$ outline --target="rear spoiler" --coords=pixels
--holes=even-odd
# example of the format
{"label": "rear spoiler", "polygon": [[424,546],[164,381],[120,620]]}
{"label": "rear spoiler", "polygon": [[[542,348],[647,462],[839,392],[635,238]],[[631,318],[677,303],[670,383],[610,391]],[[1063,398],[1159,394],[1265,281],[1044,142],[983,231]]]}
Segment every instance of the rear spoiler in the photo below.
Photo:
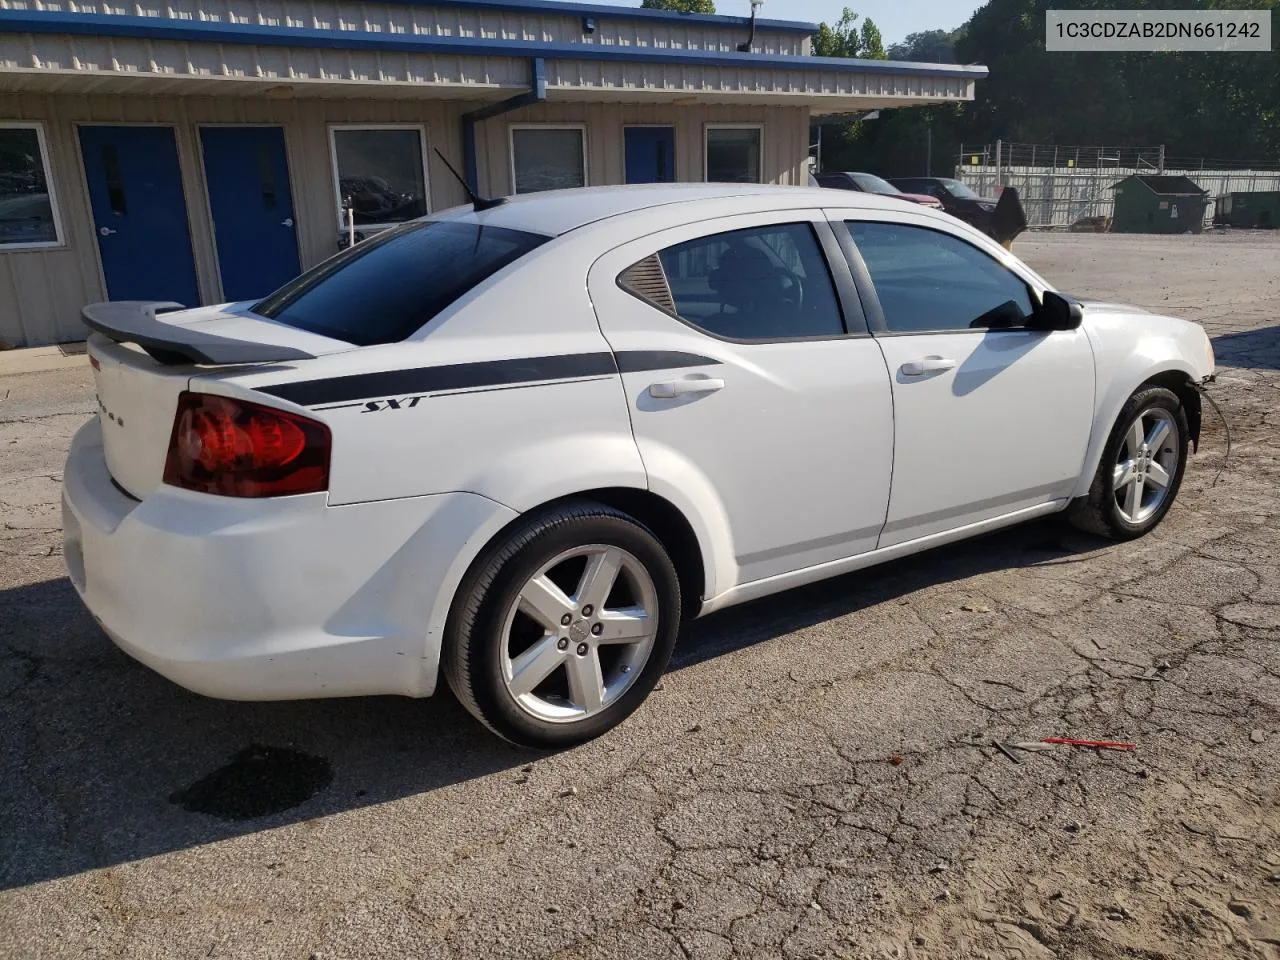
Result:
{"label": "rear spoiler", "polygon": [[157,312],[185,309],[183,305],[175,302],[143,301],[115,301],[87,305],[82,310],[83,321],[89,329],[117,342],[137,344],[160,363],[171,365],[196,364],[245,364],[313,359],[313,355],[292,347],[235,339],[201,332],[192,324],[184,325],[166,322],[157,318]]}

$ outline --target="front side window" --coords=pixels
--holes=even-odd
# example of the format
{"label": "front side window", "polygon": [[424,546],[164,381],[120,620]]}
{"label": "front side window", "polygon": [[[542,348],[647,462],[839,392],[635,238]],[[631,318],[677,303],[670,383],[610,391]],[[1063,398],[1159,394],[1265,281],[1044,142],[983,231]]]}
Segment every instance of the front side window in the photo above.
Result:
{"label": "front side window", "polygon": [[518,194],[586,186],[585,133],[582,127],[514,126],[511,130],[511,141],[514,191]]}
{"label": "front side window", "polygon": [[908,333],[977,329],[1002,329],[1023,327],[1034,311],[1030,291],[1022,280],[990,256],[959,238],[931,229],[899,224],[851,221],[846,224],[871,276],[889,332]]}
{"label": "front side window", "polygon": [[478,284],[549,239],[540,235],[471,223],[419,222],[379,234],[318,265],[255,306],[254,312],[280,323],[358,345],[389,343],[405,339]]}
{"label": "front side window", "polygon": [[758,127],[708,127],[706,131],[706,182],[749,183],[761,183],[761,154],[762,130]]}
{"label": "front side window", "polygon": [[0,250],[7,246],[57,245],[60,241],[52,197],[47,155],[40,127],[35,125],[3,124],[0,128]]}
{"label": "front side window", "polygon": [[353,211],[356,226],[399,223],[426,215],[429,211],[421,128],[332,128],[333,154],[340,209]]}
{"label": "front side window", "polygon": [[[825,257],[808,222],[772,225],[716,234],[671,246],[657,254],[665,284],[641,286],[629,281],[631,270],[623,274],[623,287],[662,308],[670,310],[687,323],[720,338],[747,341],[839,336],[845,333],[842,316]],[[646,292],[658,289],[661,300]]]}

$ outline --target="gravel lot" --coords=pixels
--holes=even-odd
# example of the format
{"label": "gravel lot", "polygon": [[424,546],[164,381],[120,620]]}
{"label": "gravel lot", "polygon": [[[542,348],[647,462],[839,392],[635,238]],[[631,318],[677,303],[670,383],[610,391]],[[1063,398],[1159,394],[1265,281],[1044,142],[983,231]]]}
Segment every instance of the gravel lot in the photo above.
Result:
{"label": "gravel lot", "polygon": [[[119,654],[82,612],[60,560],[59,473],[70,436],[93,410],[88,367],[0,379],[0,957],[436,958],[1007,957],[1280,958],[1280,235],[1145,237],[1064,235],[1023,237],[1016,251],[1065,290],[1140,304],[1202,321],[1215,339],[1220,373],[1213,391],[1233,426],[1234,454],[1214,487],[1225,449],[1223,426],[1208,410],[1202,446],[1166,524],[1144,541],[1113,547],[1041,522],[729,611],[691,626],[660,689],[631,721],[599,742],[553,757],[517,752],[486,735],[450,698],[227,704],[190,695]],[[265,815],[237,821],[199,812],[203,788],[177,794],[239,756],[239,766],[283,771],[285,782],[264,794],[281,808],[293,787],[310,799]],[[988,745],[1053,735],[1134,740],[1136,752],[1023,752],[1017,765]],[[219,812],[243,812],[264,793],[243,788]],[[287,747],[319,760],[291,765]]]}

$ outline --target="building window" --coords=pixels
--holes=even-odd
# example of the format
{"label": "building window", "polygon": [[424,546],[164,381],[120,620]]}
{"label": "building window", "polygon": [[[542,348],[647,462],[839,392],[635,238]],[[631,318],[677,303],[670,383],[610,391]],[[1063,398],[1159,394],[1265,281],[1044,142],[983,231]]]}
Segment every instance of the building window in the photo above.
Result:
{"label": "building window", "polygon": [[332,148],[340,226],[346,226],[345,209],[353,209],[356,226],[399,223],[426,215],[429,209],[425,163],[425,137],[421,127],[363,126],[361,127],[331,127]]}
{"label": "building window", "polygon": [[58,246],[62,243],[43,130],[39,124],[6,124],[0,124],[0,250]]}
{"label": "building window", "polygon": [[706,131],[706,182],[761,183],[761,168],[762,126],[707,126]]}
{"label": "building window", "polygon": [[512,167],[512,180],[516,194],[586,186],[585,127],[580,125],[568,126],[538,125],[514,125],[510,128]]}

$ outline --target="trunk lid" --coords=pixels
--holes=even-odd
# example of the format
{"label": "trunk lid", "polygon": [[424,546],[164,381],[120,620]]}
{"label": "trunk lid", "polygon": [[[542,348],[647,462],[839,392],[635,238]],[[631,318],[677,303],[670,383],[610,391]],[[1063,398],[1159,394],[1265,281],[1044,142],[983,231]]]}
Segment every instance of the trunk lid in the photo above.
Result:
{"label": "trunk lid", "polygon": [[249,313],[245,303],[161,314],[166,304],[120,302],[92,305],[84,309],[85,323],[95,332],[88,338],[88,351],[94,376],[107,468],[118,486],[135,498],[144,499],[161,484],[178,398],[193,378],[214,370],[225,371],[230,363],[248,371],[272,362],[304,362],[319,355],[353,349],[351,344],[277,324]]}

